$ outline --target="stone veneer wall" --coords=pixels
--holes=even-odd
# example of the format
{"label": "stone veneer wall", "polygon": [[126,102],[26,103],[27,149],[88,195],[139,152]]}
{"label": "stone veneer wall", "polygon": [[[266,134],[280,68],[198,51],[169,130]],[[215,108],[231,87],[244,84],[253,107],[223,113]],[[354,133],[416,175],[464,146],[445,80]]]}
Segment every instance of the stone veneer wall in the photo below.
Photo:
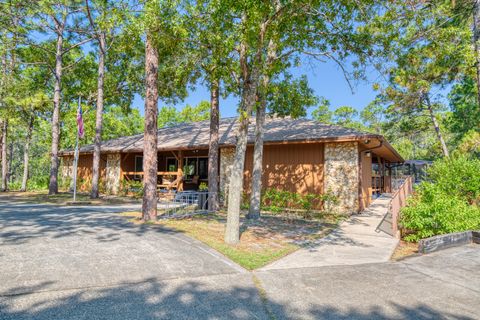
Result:
{"label": "stone veneer wall", "polygon": [[219,189],[220,193],[225,201],[228,197],[228,190],[230,174],[234,159],[235,153],[235,148],[228,147],[230,148],[221,148],[220,151],[220,164],[219,162],[220,170]]}
{"label": "stone veneer wall", "polygon": [[73,156],[71,157],[62,157],[61,160],[61,184],[71,178],[70,183],[72,188],[73,184],[73,160],[74,162]]}
{"label": "stone veneer wall", "polygon": [[121,154],[107,154],[106,171],[105,186],[107,194],[117,194],[120,188],[121,162]]}
{"label": "stone veneer wall", "polygon": [[350,214],[358,212],[359,208],[358,199],[359,170],[358,159],[358,142],[342,142],[340,143],[326,143],[324,151],[324,168],[325,172],[324,179],[324,188],[325,192],[331,192],[337,197],[338,203],[330,205],[329,209],[335,212],[343,214]]}

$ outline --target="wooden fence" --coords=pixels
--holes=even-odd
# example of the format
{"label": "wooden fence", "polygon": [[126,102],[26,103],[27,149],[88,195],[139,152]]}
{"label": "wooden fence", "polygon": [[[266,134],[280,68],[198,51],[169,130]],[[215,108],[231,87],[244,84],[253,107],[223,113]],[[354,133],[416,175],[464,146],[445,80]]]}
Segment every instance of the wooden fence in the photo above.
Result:
{"label": "wooden fence", "polygon": [[408,176],[395,192],[392,196],[389,209],[391,214],[392,220],[392,231],[394,236],[398,238],[400,237],[400,231],[398,226],[400,215],[400,210],[405,206],[407,201],[407,197],[412,193],[413,189],[413,180],[412,176]]}

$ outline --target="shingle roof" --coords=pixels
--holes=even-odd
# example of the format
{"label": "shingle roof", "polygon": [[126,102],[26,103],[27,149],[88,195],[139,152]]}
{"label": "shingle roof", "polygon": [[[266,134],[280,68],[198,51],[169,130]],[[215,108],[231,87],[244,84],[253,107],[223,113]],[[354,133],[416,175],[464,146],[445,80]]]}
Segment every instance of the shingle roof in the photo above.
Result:
{"label": "shingle roof", "polygon": [[[303,118],[299,119],[272,117],[268,117],[265,122],[265,132],[264,139],[265,143],[303,141],[346,140],[355,140],[366,138],[381,137],[381,136],[358,131],[353,129],[322,123],[312,120]],[[209,141],[209,121],[203,121],[192,123],[186,123],[158,129],[158,150],[169,150],[193,148],[201,148],[208,147]],[[123,137],[102,142],[101,152],[138,152],[143,150],[143,133],[138,135]],[[225,118],[220,120],[219,133],[219,142],[220,146],[231,145],[235,145],[237,124],[236,118]],[[254,143],[254,136],[255,120],[253,117],[250,121],[248,139],[249,143]],[[93,145],[87,145],[80,148],[80,153],[86,153],[93,152]],[[66,154],[73,152],[70,150],[66,150],[61,153]]]}

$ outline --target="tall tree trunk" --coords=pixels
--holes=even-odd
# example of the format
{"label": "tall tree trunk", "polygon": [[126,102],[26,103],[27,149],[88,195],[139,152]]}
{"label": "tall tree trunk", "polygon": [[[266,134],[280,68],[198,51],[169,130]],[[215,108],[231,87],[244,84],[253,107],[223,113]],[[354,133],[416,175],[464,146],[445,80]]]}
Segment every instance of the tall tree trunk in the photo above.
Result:
{"label": "tall tree trunk", "polygon": [[260,104],[257,109],[256,116],[255,139],[253,162],[253,166],[251,187],[251,191],[249,211],[247,218],[252,219],[258,219],[260,216],[260,208],[261,196],[262,180],[263,158],[264,129],[266,109],[266,100],[264,94],[261,94],[260,100]]}
{"label": "tall tree trunk", "polygon": [[243,88],[241,113],[239,117],[236,146],[233,164],[230,177],[228,192],[228,201],[227,220],[225,234],[225,242],[228,244],[238,244],[240,235],[239,230],[240,210],[243,191],[243,185],[245,157],[247,146],[249,120],[256,101],[256,93],[257,81],[255,76],[246,81]]}
{"label": "tall tree trunk", "polygon": [[[0,165],[3,164],[3,152],[2,154],[3,146],[3,120],[0,119]],[[1,181],[0,183],[1,185]]]}
{"label": "tall tree trunk", "polygon": [[425,99],[427,107],[428,110],[430,115],[433,126],[437,135],[437,137],[441,145],[442,151],[445,157],[449,157],[449,152],[440,129],[438,122],[436,118],[429,98],[428,95],[425,95]]}
{"label": "tall tree trunk", "polygon": [[[15,177],[14,174],[13,170],[14,168],[12,162],[14,155],[14,143],[10,141],[9,146],[8,165],[7,164],[8,169],[7,178],[8,183],[13,183],[14,177]],[[8,186],[7,184],[7,188],[8,190]]]}
{"label": "tall tree trunk", "polygon": [[57,37],[56,52],[54,92],[54,96],[53,100],[54,106],[52,118],[52,133],[51,156],[51,163],[49,185],[49,193],[50,195],[58,193],[58,172],[59,162],[58,155],[60,132],[59,121],[60,123],[60,114],[61,92],[62,69],[63,39],[63,35],[59,34]]}
{"label": "tall tree trunk", "polygon": [[[247,98],[245,101],[244,114],[239,116],[239,119],[236,146],[233,164],[231,171],[230,179],[229,183],[227,221],[225,235],[225,242],[228,244],[237,244],[239,241],[239,227],[240,211],[243,189],[243,185],[245,156],[247,144],[249,120],[255,102],[254,93],[253,96],[253,104],[250,99],[252,89],[248,89],[246,93]],[[254,85],[248,84],[250,88]]]}
{"label": "tall tree trunk", "polygon": [[92,174],[92,183],[91,198],[95,199],[99,197],[99,184],[100,166],[101,146],[102,124],[103,119],[104,99],[104,81],[106,46],[106,41],[104,33],[100,33],[98,38],[99,44],[99,58],[98,67],[97,90],[97,99],[96,120],[96,124],[94,144],[94,148]]}
{"label": "tall tree trunk", "polygon": [[158,50],[152,42],[151,34],[147,33],[146,42],[146,63],[145,67],[146,75],[145,115],[144,147],[143,156],[144,186],[142,213],[143,221],[155,220],[157,216],[157,142],[158,139],[157,134],[158,96],[158,71],[159,61]]}
{"label": "tall tree trunk", "polygon": [[7,141],[8,129],[8,119],[3,120],[2,131],[2,151],[1,149],[2,155],[2,168],[1,187],[1,191],[4,192],[8,190],[8,157],[7,153],[8,149]]}
{"label": "tall tree trunk", "polygon": [[[252,219],[257,219],[260,217],[262,181],[263,161],[264,135],[264,127],[266,112],[266,96],[271,77],[267,74],[263,75],[262,91],[259,96],[260,98],[260,103],[257,109],[256,119],[255,140],[253,163],[253,167],[251,187],[251,193],[249,211],[247,218]],[[267,64],[267,72],[274,62],[276,58],[276,43],[271,39],[268,45],[266,66]],[[280,4],[277,2],[277,10],[280,10]]]}
{"label": "tall tree trunk", "polygon": [[473,21],[473,41],[475,53],[476,65],[477,87],[477,102],[480,106],[480,0],[474,0]]}
{"label": "tall tree trunk", "polygon": [[219,197],[218,193],[219,183],[219,121],[219,81],[215,78],[211,83],[210,131],[208,162],[208,179],[209,201],[209,210],[216,211],[219,209]]}
{"label": "tall tree trunk", "polygon": [[[264,37],[266,29],[266,25],[264,22],[260,27],[259,37],[255,57],[249,64],[247,57],[247,47],[246,43],[241,43],[240,50],[240,58],[239,58],[243,83],[242,97],[238,127],[235,153],[230,178],[228,192],[228,201],[227,220],[225,232],[225,243],[233,245],[239,243],[240,237],[240,232],[239,228],[240,222],[240,210],[243,191],[245,157],[247,146],[249,120],[256,102],[257,91],[260,68],[262,64],[262,53]],[[247,16],[243,15],[241,20],[246,21]]]}
{"label": "tall tree trunk", "polygon": [[25,143],[24,152],[24,166],[22,184],[21,189],[20,191],[24,192],[27,190],[27,186],[29,171],[29,152],[31,139],[32,135],[35,116],[32,114],[28,125],[28,129]]}

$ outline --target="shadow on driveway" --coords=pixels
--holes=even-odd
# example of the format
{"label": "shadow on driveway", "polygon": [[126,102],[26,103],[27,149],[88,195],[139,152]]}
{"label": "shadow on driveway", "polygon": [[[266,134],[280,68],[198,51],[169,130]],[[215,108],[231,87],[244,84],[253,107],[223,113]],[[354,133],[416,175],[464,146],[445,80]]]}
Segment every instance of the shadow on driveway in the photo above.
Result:
{"label": "shadow on driveway", "polygon": [[154,228],[144,225],[134,225],[115,213],[127,211],[134,209],[138,210],[138,206],[88,206],[80,207],[48,205],[50,204],[40,205],[21,203],[16,204],[11,202],[7,203],[2,202],[0,205],[0,239],[2,243],[15,244],[20,245],[38,237],[42,238],[45,237],[58,238],[78,235],[81,234],[95,234],[99,231],[102,231],[102,235],[98,237],[98,241],[109,241],[118,240],[118,236],[120,232],[126,232],[138,236],[142,236],[146,233],[178,233],[178,231],[159,226]]}
{"label": "shadow on driveway", "polygon": [[[440,311],[434,307],[419,303],[408,307],[392,301],[388,302],[389,312],[385,312],[385,305],[371,305],[365,308],[348,308],[311,302],[306,308],[297,309],[286,303],[282,303],[271,300],[266,301],[252,283],[249,275],[234,275],[230,276],[213,276],[196,280],[159,282],[148,278],[144,283],[132,285],[123,285],[106,288],[48,292],[10,297],[0,297],[0,319],[36,319],[40,320],[49,319],[269,319],[358,319],[362,320],[383,319],[473,319],[453,312]],[[292,296],[299,293],[291,292]]]}
{"label": "shadow on driveway", "polygon": [[48,290],[58,290],[88,287],[110,286],[122,283],[133,283],[152,278],[163,280],[181,277],[194,277],[217,274],[245,272],[244,270],[214,250],[176,231],[159,226],[134,225],[114,212],[127,211],[127,207],[62,207],[51,205],[35,205],[12,203],[1,203],[0,208],[0,273],[0,294],[14,294],[28,293],[29,289],[48,283]]}

